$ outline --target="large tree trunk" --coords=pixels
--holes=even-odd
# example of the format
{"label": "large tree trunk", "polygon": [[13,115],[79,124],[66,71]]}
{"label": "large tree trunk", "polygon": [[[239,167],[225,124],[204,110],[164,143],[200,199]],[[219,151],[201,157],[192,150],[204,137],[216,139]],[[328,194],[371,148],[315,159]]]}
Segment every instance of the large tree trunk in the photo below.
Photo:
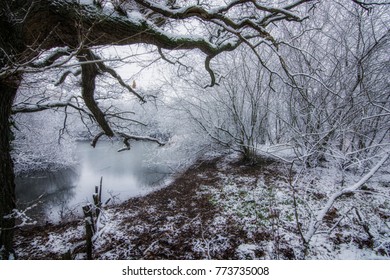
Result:
{"label": "large tree trunk", "polygon": [[0,73],[3,74],[0,79],[0,259],[8,259],[13,256],[13,236],[15,224],[15,220],[13,216],[13,212],[15,208],[15,178],[11,153],[12,132],[10,122],[12,104],[21,81],[21,74],[13,73],[6,75],[1,71],[11,65],[21,57],[26,45],[24,44],[21,29],[21,25],[16,24],[12,19],[12,8],[20,6],[25,1],[12,1],[0,0]]}
{"label": "large tree trunk", "polygon": [[18,77],[13,77],[6,80],[0,80],[0,160],[0,259],[9,259],[13,254],[13,235],[15,223],[15,219],[11,216],[15,207],[15,188],[13,164],[11,156],[11,146],[12,134],[10,124],[11,108],[20,80]]}

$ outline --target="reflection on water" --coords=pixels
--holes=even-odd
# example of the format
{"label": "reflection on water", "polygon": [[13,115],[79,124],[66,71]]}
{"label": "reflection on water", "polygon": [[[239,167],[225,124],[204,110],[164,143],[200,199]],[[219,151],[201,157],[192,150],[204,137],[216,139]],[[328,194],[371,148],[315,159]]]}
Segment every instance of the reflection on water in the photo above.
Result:
{"label": "reflection on water", "polygon": [[78,165],[67,169],[54,172],[36,172],[27,176],[19,176],[16,180],[16,191],[19,204],[22,208],[39,200],[43,203],[35,209],[33,216],[41,222],[48,221],[58,221],[66,214],[79,214],[82,205],[92,201],[92,194],[103,176],[103,185],[102,202],[106,201],[109,197],[121,200],[136,196],[143,195],[155,189],[166,177],[167,172],[161,167],[153,170],[144,166],[143,163],[147,156],[157,148],[154,144],[135,143],[130,151],[118,153],[116,145],[106,142],[99,142],[96,148],[92,148],[89,143],[80,142],[76,150]]}

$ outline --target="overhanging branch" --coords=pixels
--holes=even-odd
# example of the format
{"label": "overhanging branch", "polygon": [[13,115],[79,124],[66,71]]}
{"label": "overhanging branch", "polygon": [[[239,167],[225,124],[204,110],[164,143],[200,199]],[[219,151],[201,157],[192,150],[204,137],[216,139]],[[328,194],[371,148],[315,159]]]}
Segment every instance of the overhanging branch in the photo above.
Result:
{"label": "overhanging branch", "polygon": [[[107,121],[104,114],[98,106],[94,97],[95,89],[95,82],[96,78],[99,73],[99,69],[95,63],[81,64],[82,91],[82,96],[85,103],[88,108],[91,112],[94,118],[99,125],[107,136],[110,137],[114,136],[114,133],[111,128]],[[93,60],[95,59],[94,53],[88,49],[83,49],[77,56],[78,60],[82,62]]]}
{"label": "overhanging branch", "polygon": [[131,140],[140,141],[152,142],[156,143],[160,146],[164,146],[165,144],[156,138],[147,136],[144,136],[132,135],[121,132],[117,132],[117,135],[123,138],[124,147],[118,150],[118,152],[124,151],[126,150],[130,150],[130,145],[129,141]]}
{"label": "overhanging branch", "polygon": [[47,110],[52,109],[67,107],[71,107],[75,109],[88,115],[92,115],[83,108],[74,103],[72,103],[72,99],[76,97],[72,97],[64,101],[52,101],[30,104],[32,103],[24,103],[26,102],[15,104],[12,108],[12,114],[26,113],[30,113],[39,112]]}

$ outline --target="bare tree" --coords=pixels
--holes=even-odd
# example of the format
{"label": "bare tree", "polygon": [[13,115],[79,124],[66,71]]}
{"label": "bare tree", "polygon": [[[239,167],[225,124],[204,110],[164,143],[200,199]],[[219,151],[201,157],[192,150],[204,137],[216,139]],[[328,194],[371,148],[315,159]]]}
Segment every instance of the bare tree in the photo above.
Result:
{"label": "bare tree", "polygon": [[[291,82],[291,86],[283,86],[289,98],[284,109],[289,113],[283,116],[283,121],[299,160],[304,164],[301,171],[296,176],[296,181],[302,180],[308,167],[328,166],[336,166],[342,180],[335,185],[332,193],[324,198],[319,204],[306,197],[304,203],[298,206],[294,198],[294,206],[300,208],[300,217],[297,216],[297,228],[300,233],[305,249],[308,249],[313,236],[318,233],[330,234],[350,212],[347,208],[356,210],[357,219],[361,220],[358,213],[364,213],[356,198],[349,200],[350,206],[346,202],[346,195],[356,195],[359,191],[364,200],[369,199],[372,193],[362,191],[366,183],[382,166],[386,166],[389,156],[390,137],[389,122],[389,81],[387,75],[389,64],[388,52],[390,40],[389,33],[388,6],[381,6],[371,10],[360,9],[351,3],[336,1],[329,4],[316,6],[322,16],[315,22],[305,22],[296,29],[286,26],[288,33],[281,44],[281,53],[288,52],[289,56],[283,56],[286,69],[287,80]],[[345,210],[343,216],[335,223],[329,226],[323,221],[337,202],[338,211]],[[354,171],[361,179],[346,186],[344,180],[348,171]],[[370,185],[376,195],[387,195],[380,187],[374,183]],[[371,225],[364,224],[364,229],[371,239],[376,240],[368,229]],[[296,185],[292,184],[294,195]]]}
{"label": "bare tree", "polygon": [[317,166],[326,161],[331,160],[340,164],[341,169],[349,167],[354,164],[360,164],[370,159],[389,143],[389,117],[387,109],[389,100],[388,80],[385,76],[389,66],[389,60],[384,54],[389,48],[389,23],[384,15],[389,7],[382,7],[368,13],[348,3],[339,3],[317,6],[323,16],[315,22],[308,22],[295,30],[290,29],[290,33],[282,43],[281,52],[289,52],[285,60],[293,86],[284,88],[291,95],[287,109],[289,114],[283,118],[287,128],[290,132],[291,142],[295,148],[297,156],[309,166]]}
{"label": "bare tree", "polygon": [[221,78],[219,84],[221,86],[215,88],[194,90],[192,95],[187,94],[180,102],[183,109],[187,111],[195,125],[216,143],[223,147],[237,151],[242,155],[242,159],[249,163],[255,163],[257,159],[259,145],[263,145],[270,140],[271,135],[268,132],[273,128],[269,123],[269,109],[271,105],[272,88],[268,86],[271,80],[270,74],[255,58],[246,48],[242,48],[233,55],[227,54],[221,55],[219,68],[224,69],[225,74]]}

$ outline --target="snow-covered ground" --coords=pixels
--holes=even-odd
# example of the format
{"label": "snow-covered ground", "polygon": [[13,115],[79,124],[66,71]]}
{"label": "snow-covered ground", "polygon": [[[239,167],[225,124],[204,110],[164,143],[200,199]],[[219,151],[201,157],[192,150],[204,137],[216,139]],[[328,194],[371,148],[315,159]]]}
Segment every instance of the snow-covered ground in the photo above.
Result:
{"label": "snow-covered ground", "polygon": [[[328,211],[312,238],[305,240],[312,220],[325,205],[332,194],[358,181],[363,174],[342,173],[334,167],[325,167],[313,169],[304,169],[268,159],[261,160],[257,165],[249,166],[239,162],[237,155],[231,154],[217,156],[198,162],[182,174],[169,186],[143,197],[134,198],[123,204],[106,208],[97,223],[97,232],[94,236],[94,258],[99,259],[317,259],[390,259],[390,233],[389,172],[384,168],[356,193],[340,197]],[[66,255],[76,259],[85,259],[83,220],[70,223],[18,231],[16,239],[17,255],[22,259],[56,259]]]}

